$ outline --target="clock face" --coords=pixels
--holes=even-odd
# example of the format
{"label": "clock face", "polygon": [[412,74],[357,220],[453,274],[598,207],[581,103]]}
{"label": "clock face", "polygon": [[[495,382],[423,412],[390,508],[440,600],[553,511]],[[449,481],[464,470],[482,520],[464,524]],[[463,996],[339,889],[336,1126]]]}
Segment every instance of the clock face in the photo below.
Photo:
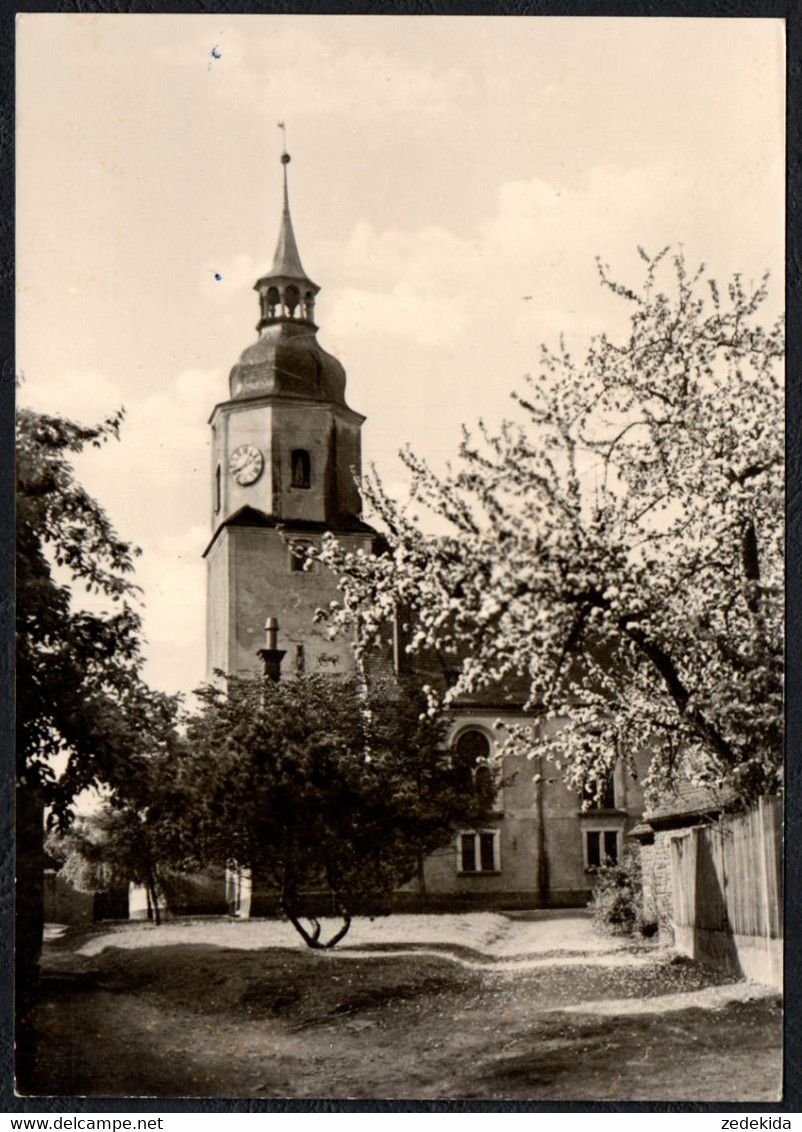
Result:
{"label": "clock face", "polygon": [[231,454],[229,462],[229,471],[236,482],[240,485],[244,486],[255,482],[261,474],[263,467],[263,457],[261,451],[253,445],[248,444],[237,447]]}

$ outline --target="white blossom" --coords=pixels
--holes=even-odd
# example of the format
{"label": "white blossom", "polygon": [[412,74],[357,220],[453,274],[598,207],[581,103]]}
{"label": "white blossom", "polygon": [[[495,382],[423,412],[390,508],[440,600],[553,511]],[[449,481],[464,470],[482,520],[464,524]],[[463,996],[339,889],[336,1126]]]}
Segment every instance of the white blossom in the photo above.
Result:
{"label": "white blossom", "polygon": [[517,402],[527,424],[503,422],[496,433],[480,422],[475,436],[465,429],[458,460],[443,478],[409,450],[401,454],[411,475],[411,497],[452,526],[447,536],[430,536],[388,496],[375,472],[361,484],[365,500],[387,532],[389,551],[381,556],[354,555],[325,537],[317,556],[338,574],[343,596],[326,614],[334,630],[357,629],[357,650],[376,641],[399,609],[413,628],[406,648],[413,653],[434,649],[461,659],[457,680],[446,690],[426,689],[431,711],[513,674],[530,680],[529,706],[562,725],[510,737],[523,750],[551,753],[576,787],[644,751],[652,755],[647,787],[661,788],[681,771],[697,782],[733,785],[744,795],[775,786],[780,762],[783,562],[782,326],[761,326],[759,315],[767,284],[748,292],[738,276],[724,289],[664,253],[649,261],[640,291],[616,284],[602,268],[602,283],[631,307],[630,335],[619,343],[597,337],[581,361],[545,347]]}

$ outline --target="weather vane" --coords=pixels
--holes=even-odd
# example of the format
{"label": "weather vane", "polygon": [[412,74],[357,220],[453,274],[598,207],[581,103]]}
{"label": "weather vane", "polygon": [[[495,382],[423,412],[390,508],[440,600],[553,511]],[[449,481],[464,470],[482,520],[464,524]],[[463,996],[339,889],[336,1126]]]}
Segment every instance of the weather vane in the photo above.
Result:
{"label": "weather vane", "polygon": [[282,130],[282,152],[281,161],[285,164],[290,161],[290,157],[286,149],[286,129],[284,121],[277,122],[277,126]]}

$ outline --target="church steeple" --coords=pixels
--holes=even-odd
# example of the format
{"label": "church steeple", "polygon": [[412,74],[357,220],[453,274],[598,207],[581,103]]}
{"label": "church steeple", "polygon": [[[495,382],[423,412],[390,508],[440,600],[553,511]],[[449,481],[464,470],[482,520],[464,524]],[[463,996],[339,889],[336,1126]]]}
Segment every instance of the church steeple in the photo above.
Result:
{"label": "church steeple", "polygon": [[283,204],[278,236],[272,267],[253,285],[260,298],[260,317],[257,327],[259,339],[246,349],[231,371],[229,381],[231,398],[239,400],[271,395],[300,397],[345,405],[345,372],[338,360],[326,352],[317,341],[314,314],[315,297],[320,289],[308,276],[301,262],[290,213],[287,179],[288,154],[285,149],[281,155],[283,186]]}
{"label": "church steeple", "polygon": [[259,674],[264,660],[268,677],[276,674],[281,653],[274,641],[258,652],[261,625],[281,623],[282,643],[296,672],[315,669],[336,657],[340,672],[350,672],[354,664],[349,641],[329,642],[325,630],[315,624],[315,611],[337,599],[336,577],[327,570],[306,570],[288,545],[287,539],[317,545],[325,532],[332,531],[349,549],[371,551],[375,532],[361,520],[361,501],[357,485],[361,467],[361,428],[365,418],[345,403],[346,374],[342,364],[319,345],[313,314],[318,286],[308,277],[301,262],[290,213],[287,183],[288,153],[281,154],[283,202],[275,254],[269,271],[255,284],[261,308],[257,339],[246,348],[229,373],[229,399],[216,405],[211,416],[211,542],[206,553],[208,564],[208,678],[218,671]]}
{"label": "church steeple", "polygon": [[260,318],[257,329],[261,335],[267,326],[285,320],[305,322],[314,327],[314,300],[320,289],[307,275],[302,265],[293,228],[289,205],[287,167],[291,159],[285,149],[281,156],[283,179],[283,207],[278,237],[272,266],[268,273],[259,279],[254,286],[260,296]]}

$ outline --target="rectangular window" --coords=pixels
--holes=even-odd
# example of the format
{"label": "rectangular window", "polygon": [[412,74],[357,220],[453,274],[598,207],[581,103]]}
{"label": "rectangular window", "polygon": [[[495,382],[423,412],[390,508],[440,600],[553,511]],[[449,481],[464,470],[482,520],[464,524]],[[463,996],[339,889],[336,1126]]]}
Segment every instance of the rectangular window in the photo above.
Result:
{"label": "rectangular window", "polygon": [[616,805],[614,779],[611,773],[603,782],[600,789],[599,779],[586,784],[584,790],[584,799],[588,809],[614,809]]}
{"label": "rectangular window", "polygon": [[215,479],[215,513],[220,513],[222,501],[221,468],[219,463],[216,468]]}
{"label": "rectangular window", "polygon": [[480,860],[480,867],[481,871],[495,871],[495,836],[491,833],[481,833],[479,836]]}
{"label": "rectangular window", "polygon": [[309,572],[314,569],[314,565],[306,567],[306,560],[303,552],[312,545],[309,541],[293,539],[289,549],[289,566],[291,572]]}
{"label": "rectangular window", "polygon": [[499,847],[499,831],[482,831],[459,834],[457,841],[457,864],[458,872],[465,874],[500,872]]}
{"label": "rectangular window", "polygon": [[588,869],[598,868],[604,865],[617,864],[619,856],[619,830],[586,830],[584,834],[585,840],[585,864]]}
{"label": "rectangular window", "polygon": [[476,871],[475,850],[475,834],[462,834],[459,839],[460,843],[460,871],[467,872],[471,872]]}

